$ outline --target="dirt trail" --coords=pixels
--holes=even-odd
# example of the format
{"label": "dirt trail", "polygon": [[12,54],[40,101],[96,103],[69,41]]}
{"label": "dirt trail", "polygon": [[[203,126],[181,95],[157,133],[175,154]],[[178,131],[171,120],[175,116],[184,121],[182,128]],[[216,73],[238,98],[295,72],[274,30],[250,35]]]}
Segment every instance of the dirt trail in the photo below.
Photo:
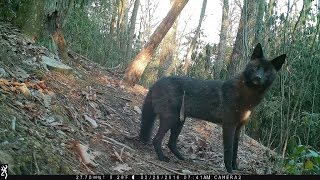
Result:
{"label": "dirt trail", "polygon": [[[226,173],[223,162],[221,127],[203,121],[187,120],[178,141],[178,147],[188,160],[180,161],[173,156],[164,145],[164,152],[171,158],[169,163],[158,161],[151,145],[145,145],[134,139],[138,134],[140,118],[139,112],[147,90],[141,86],[130,87],[121,82],[122,74],[116,71],[103,68],[75,52],[69,51],[70,62],[63,62],[73,68],[72,73],[64,73],[48,70],[41,62],[41,56],[54,57],[46,48],[38,46],[25,36],[20,34],[18,29],[7,23],[0,21],[0,96],[0,120],[0,155],[0,163],[9,163],[10,174],[222,174]],[[266,154],[269,150],[249,137],[244,136],[240,144],[239,154],[241,171],[236,171],[237,174],[265,174],[278,173],[278,169],[272,166]]]}

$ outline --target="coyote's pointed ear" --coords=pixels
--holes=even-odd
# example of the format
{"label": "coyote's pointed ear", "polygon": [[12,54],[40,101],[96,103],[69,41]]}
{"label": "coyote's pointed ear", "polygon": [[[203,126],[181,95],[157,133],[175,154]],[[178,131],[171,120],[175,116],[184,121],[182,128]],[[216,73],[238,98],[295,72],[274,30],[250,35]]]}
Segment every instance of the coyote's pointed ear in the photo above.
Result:
{"label": "coyote's pointed ear", "polygon": [[271,61],[272,64],[276,70],[277,71],[279,71],[281,68],[284,62],[285,62],[286,54],[283,54],[277,57],[272,60]]}
{"label": "coyote's pointed ear", "polygon": [[254,49],[254,50],[251,56],[251,60],[255,59],[259,59],[264,57],[263,54],[262,48],[260,43],[258,43]]}

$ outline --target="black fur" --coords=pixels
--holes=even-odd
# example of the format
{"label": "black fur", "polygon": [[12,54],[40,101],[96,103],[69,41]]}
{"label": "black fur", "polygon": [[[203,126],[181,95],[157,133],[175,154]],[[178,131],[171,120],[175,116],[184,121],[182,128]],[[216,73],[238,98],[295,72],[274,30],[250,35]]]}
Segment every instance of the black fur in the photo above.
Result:
{"label": "black fur", "polygon": [[151,87],[145,99],[142,110],[142,114],[140,134],[141,141],[146,142],[150,140],[152,129],[157,114],[160,120],[160,126],[157,133],[152,142],[159,159],[163,161],[169,161],[169,158],[164,155],[161,146],[163,138],[169,129],[171,130],[168,146],[172,153],[181,160],[185,158],[179,152],[176,146],[178,137],[184,124],[184,120],[180,121],[180,114],[182,103],[182,99],[184,96],[184,111],[185,117],[192,117],[208,121],[214,123],[222,124],[223,132],[224,158],[225,165],[228,172],[232,172],[232,169],[237,169],[237,155],[239,136],[241,128],[246,122],[252,110],[257,106],[276,77],[276,73],[281,67],[284,62],[286,55],[282,55],[270,61],[266,60],[263,55],[262,49],[259,43],[252,52],[251,60],[246,67],[244,71],[234,78],[225,81],[215,80],[202,80],[193,78],[172,76],[160,79]]}

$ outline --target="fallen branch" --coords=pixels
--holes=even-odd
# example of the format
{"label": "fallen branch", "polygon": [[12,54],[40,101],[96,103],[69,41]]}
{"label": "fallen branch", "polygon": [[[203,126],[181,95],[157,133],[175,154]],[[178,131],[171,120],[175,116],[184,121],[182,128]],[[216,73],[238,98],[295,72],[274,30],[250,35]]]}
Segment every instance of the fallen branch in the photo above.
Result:
{"label": "fallen branch", "polygon": [[33,152],[33,156],[35,165],[36,166],[37,174],[38,175],[40,175],[40,171],[38,165],[36,157],[35,152]]}
{"label": "fallen branch", "polygon": [[114,153],[118,160],[122,162],[123,164],[122,156],[124,148],[124,146],[121,150],[120,155],[119,154],[115,149],[113,149]]}
{"label": "fallen branch", "polygon": [[72,53],[80,57],[81,58],[86,60],[87,61],[91,62],[91,60],[90,60],[86,57],[78,53],[71,50],[69,50],[68,53],[72,55],[71,53]]}
{"label": "fallen branch", "polygon": [[[144,161],[146,160],[142,160],[140,157],[139,160],[145,162],[146,164],[146,161],[150,163],[151,163],[156,166],[160,167],[170,172],[180,175],[187,175],[183,173],[181,173],[175,170],[164,166],[160,164],[155,164],[157,163],[148,160]],[[137,160],[137,158],[127,153],[126,152],[127,156],[128,156],[135,160]]]}
{"label": "fallen branch", "polygon": [[[102,139],[102,141],[112,144],[116,144],[126,148],[134,152],[135,150],[130,147],[126,145],[111,138],[107,137],[104,137],[108,139],[108,140]],[[108,141],[109,139],[111,141]]]}
{"label": "fallen branch", "polygon": [[[85,163],[81,160],[82,165],[86,168],[87,172],[89,172],[91,174],[95,174]],[[81,159],[81,158],[80,157],[80,159]]]}
{"label": "fallen branch", "polygon": [[108,70],[112,70],[117,69],[122,65],[120,64],[119,64],[116,66],[111,68],[107,68]]}
{"label": "fallen branch", "polygon": [[63,106],[67,111],[70,115],[69,117],[75,120],[76,123],[79,128],[80,126],[80,128],[84,133],[84,131],[83,127],[81,123],[78,119],[76,114],[75,113],[73,109],[70,108],[72,107]]}
{"label": "fallen branch", "polygon": [[152,161],[147,160],[147,162],[152,163],[152,164],[162,168],[170,172],[180,175],[187,175],[183,173],[181,173],[170,168],[162,165],[160,164],[158,164]]}
{"label": "fallen branch", "polygon": [[3,90],[1,89],[0,88],[0,93],[7,94],[7,95],[11,95],[11,93]]}
{"label": "fallen branch", "polygon": [[117,129],[113,127],[109,124],[104,121],[105,122],[101,122],[101,125],[105,125],[109,127],[113,132],[114,134],[121,135],[125,137],[128,137],[127,133],[123,132],[119,129]]}
{"label": "fallen branch", "polygon": [[132,102],[132,100],[128,98],[123,97],[115,95],[114,94],[115,97],[128,101]]}

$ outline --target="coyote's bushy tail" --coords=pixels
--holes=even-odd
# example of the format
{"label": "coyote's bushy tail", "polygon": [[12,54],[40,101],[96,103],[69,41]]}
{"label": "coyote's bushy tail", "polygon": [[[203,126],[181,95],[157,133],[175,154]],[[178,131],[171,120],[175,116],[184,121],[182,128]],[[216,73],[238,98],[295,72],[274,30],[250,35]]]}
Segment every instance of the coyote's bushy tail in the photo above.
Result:
{"label": "coyote's bushy tail", "polygon": [[152,104],[152,92],[149,90],[145,99],[144,102],[142,109],[142,113],[141,122],[139,138],[142,142],[147,143],[150,141],[153,127],[155,121],[156,115],[154,112]]}

